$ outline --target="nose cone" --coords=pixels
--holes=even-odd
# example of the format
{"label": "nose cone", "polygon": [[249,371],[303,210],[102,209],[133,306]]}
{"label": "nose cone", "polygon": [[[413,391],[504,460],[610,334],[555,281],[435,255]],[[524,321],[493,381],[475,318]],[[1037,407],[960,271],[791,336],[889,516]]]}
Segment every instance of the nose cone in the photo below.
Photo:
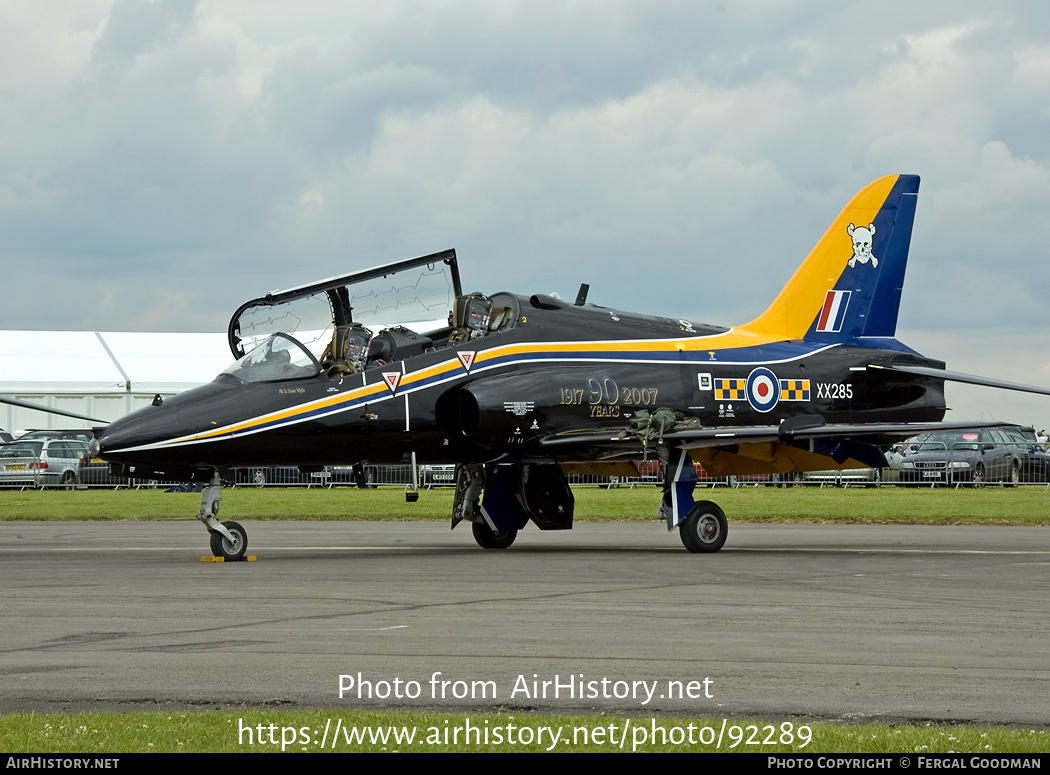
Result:
{"label": "nose cone", "polygon": [[96,438],[88,444],[92,454],[97,454],[110,462],[128,460],[136,460],[141,461],[153,459],[161,443],[177,436],[181,430],[178,413],[175,408],[166,406],[150,406],[118,420],[97,432]]}
{"label": "nose cone", "polygon": [[158,479],[168,481],[192,481],[211,478],[213,472],[210,468],[197,466],[185,449],[172,449],[170,442],[186,432],[174,407],[150,406],[117,421],[99,432],[96,439],[88,444],[93,456],[97,454],[109,463],[111,474],[135,479]]}

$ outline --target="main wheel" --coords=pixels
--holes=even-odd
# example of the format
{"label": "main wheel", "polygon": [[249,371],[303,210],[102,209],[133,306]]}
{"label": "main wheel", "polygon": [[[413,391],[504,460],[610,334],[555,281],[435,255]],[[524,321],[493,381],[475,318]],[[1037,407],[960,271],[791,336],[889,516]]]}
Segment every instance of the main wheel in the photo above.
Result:
{"label": "main wheel", "polygon": [[504,549],[510,547],[516,538],[517,530],[493,530],[484,522],[472,522],[472,528],[473,536],[480,547],[488,549]]}
{"label": "main wheel", "polygon": [[696,503],[679,526],[681,540],[686,549],[693,553],[711,553],[719,551],[726,541],[728,529],[727,520],[722,509],[712,502],[703,501]]}
{"label": "main wheel", "polygon": [[222,523],[232,535],[234,540],[232,542],[220,532],[211,531],[210,543],[213,556],[222,557],[227,560],[238,560],[243,556],[246,550],[247,542],[246,530],[238,523],[233,521],[227,521]]}

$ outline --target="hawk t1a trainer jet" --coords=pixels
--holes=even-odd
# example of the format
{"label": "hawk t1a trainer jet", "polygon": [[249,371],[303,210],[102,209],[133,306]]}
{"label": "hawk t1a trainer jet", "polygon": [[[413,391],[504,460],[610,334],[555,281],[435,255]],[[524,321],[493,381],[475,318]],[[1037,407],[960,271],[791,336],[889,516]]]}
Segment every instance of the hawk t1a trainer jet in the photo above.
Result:
{"label": "hawk t1a trainer jet", "polygon": [[943,423],[945,380],[1050,394],[1047,390],[947,371],[943,362],[924,357],[894,337],[919,187],[917,175],[892,175],[873,182],[852,198],[765,313],[745,325],[730,328],[606,308],[587,302],[584,285],[574,303],[549,295],[463,293],[455,251],[442,252],[266,295],[243,304],[230,321],[229,344],[236,361],[212,382],[146,408],[98,430],[93,451],[110,461],[112,472],[129,476],[206,482],[200,510],[215,555],[237,559],[247,546],[245,529],[217,518],[225,472],[234,467],[297,466],[308,471],[331,465],[419,462],[457,466],[452,525],[470,521],[476,541],[485,548],[507,548],[530,519],[543,530],[571,529],[575,502],[565,473],[634,474],[633,461],[659,459],[664,475],[660,514],[690,552],[717,552],[727,539],[727,519],[716,503],[693,500],[697,462],[717,476],[887,466],[883,451],[895,441],[935,428],[973,427],[973,423]]}

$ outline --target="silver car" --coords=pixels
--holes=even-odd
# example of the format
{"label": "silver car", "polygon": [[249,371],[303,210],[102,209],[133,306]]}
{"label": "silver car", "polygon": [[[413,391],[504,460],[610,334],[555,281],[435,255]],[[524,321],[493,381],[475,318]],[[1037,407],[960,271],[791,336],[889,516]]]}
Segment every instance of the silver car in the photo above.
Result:
{"label": "silver car", "polygon": [[26,486],[37,487],[49,485],[74,485],[78,483],[78,474],[81,457],[87,454],[87,443],[70,439],[34,439],[15,441],[0,448],[0,486]]}

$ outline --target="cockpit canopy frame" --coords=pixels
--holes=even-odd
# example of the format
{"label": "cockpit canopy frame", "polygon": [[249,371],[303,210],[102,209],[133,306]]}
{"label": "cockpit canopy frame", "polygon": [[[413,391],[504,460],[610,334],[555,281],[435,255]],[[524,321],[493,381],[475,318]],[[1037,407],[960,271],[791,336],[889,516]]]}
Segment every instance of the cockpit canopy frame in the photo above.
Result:
{"label": "cockpit canopy frame", "polygon": [[[386,309],[408,310],[415,304],[422,310],[429,310],[428,301],[412,297],[411,290],[420,278],[440,276],[448,289],[437,288],[446,297],[440,304],[448,306],[432,318],[444,320],[462,291],[455,249],[451,249],[300,286],[282,291],[275,291],[242,304],[232,316],[228,329],[228,343],[235,358],[239,359],[274,332],[293,335],[311,351],[330,342],[334,328],[360,322],[366,307],[375,306],[369,313],[379,317]],[[368,286],[384,288],[385,284],[377,286],[375,282],[399,275],[387,290],[361,292]],[[297,304],[311,306],[309,322],[296,314]],[[371,330],[377,330],[376,324],[369,322],[366,317],[365,323]],[[398,291],[409,291],[404,299],[397,296]],[[389,293],[391,298],[378,298]],[[412,270],[423,270],[421,275]]]}

